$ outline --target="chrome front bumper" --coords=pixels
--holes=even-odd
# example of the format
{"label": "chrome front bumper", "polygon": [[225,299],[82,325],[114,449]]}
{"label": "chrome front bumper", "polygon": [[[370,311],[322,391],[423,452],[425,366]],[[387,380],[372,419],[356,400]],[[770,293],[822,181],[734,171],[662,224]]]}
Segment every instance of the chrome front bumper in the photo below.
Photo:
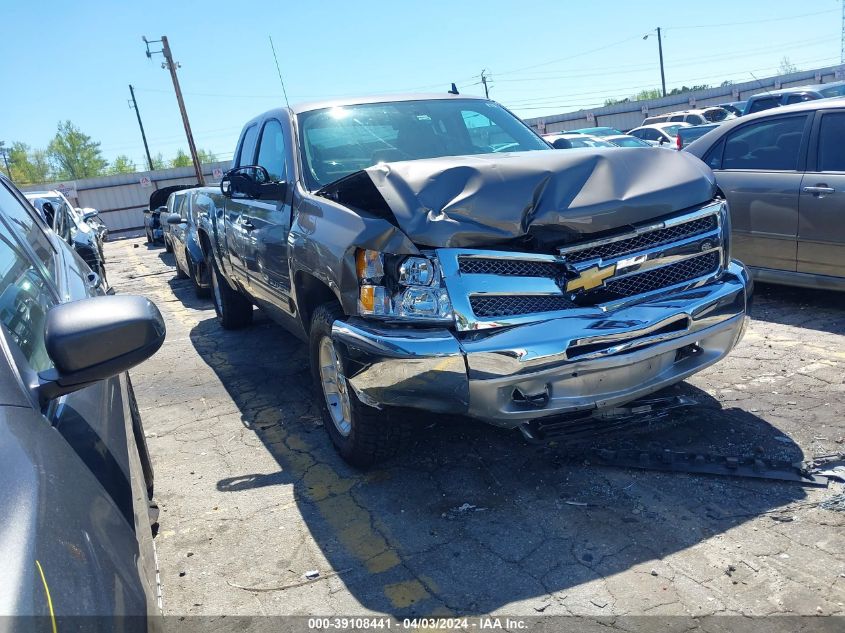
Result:
{"label": "chrome front bumper", "polygon": [[435,412],[465,414],[499,426],[511,428],[531,419],[618,406],[674,384],[721,359],[738,343],[744,332],[752,290],[751,278],[743,265],[734,261],[717,281],[608,312],[564,316],[497,330],[469,333],[459,339],[447,330],[383,327],[358,319],[333,324],[332,337],[345,356],[347,378],[361,401],[372,406],[397,406],[417,408]]}

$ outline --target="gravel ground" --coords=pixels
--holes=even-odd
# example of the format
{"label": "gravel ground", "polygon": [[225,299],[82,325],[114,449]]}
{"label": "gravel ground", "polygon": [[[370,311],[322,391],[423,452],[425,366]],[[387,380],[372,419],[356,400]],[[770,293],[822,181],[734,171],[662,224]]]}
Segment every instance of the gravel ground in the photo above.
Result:
{"label": "gravel ground", "polygon": [[[518,435],[464,420],[421,415],[415,441],[399,459],[367,473],[356,471],[337,458],[320,423],[304,345],[259,313],[252,327],[234,333],[220,329],[210,301],[197,299],[189,281],[175,279],[172,256],[137,239],[108,243],[109,278],[118,292],[144,294],[157,303],[168,325],[167,343],[155,357],[131,372],[156,470],[156,494],[162,510],[157,540],[166,614],[212,615],[497,614],[517,616],[572,614],[591,616],[743,614],[842,614],[845,609],[845,513],[821,509],[819,503],[844,491],[839,483],[824,489],[772,481],[603,468],[562,447],[529,445]],[[796,459],[843,450],[845,431],[845,295],[758,285],[749,332],[729,358],[672,391],[694,397],[699,405],[675,414],[671,428],[600,441],[601,445]]]}

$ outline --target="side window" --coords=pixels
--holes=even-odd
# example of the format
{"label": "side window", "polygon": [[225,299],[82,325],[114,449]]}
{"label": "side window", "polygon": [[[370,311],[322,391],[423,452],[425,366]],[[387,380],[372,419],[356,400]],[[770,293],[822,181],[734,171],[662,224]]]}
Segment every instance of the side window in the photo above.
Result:
{"label": "side window", "polygon": [[706,123],[705,119],[701,116],[697,114],[693,114],[687,116],[686,122],[687,122],[693,125],[700,125]]}
{"label": "side window", "polygon": [[32,368],[37,372],[52,367],[52,362],[47,354],[44,342],[45,323],[47,311],[57,302],[49,287],[48,283],[22,248],[4,222],[0,222],[0,275],[3,279],[0,283],[0,320],[18,346]]}
{"label": "side window", "polygon": [[31,247],[38,261],[43,264],[49,274],[53,277],[55,270],[55,251],[47,236],[34,216],[35,212],[28,203],[25,203],[8,189],[5,182],[0,181],[0,211],[20,232]]}
{"label": "side window", "polygon": [[834,113],[827,113],[822,116],[819,132],[818,143],[818,171],[828,171],[845,172],[845,112],[836,112]]}
{"label": "side window", "polygon": [[189,195],[181,195],[178,200],[178,211],[177,211],[182,219],[186,219],[188,214],[189,200]]}
{"label": "side window", "polygon": [[711,169],[716,170],[721,169],[722,163],[722,157],[725,145],[725,139],[723,138],[704,156],[704,161]]}
{"label": "side window", "polygon": [[684,120],[684,115],[674,115],[667,119],[671,122],[679,122]]}
{"label": "side window", "polygon": [[761,121],[744,126],[727,136],[722,165],[722,169],[751,170],[796,170],[798,166],[800,148],[807,115]]}
{"label": "side window", "polygon": [[285,168],[285,154],[284,135],[280,122],[274,119],[270,119],[265,124],[262,132],[258,155],[257,164],[265,168],[273,180],[280,181],[285,180],[286,171]]}
{"label": "side window", "polygon": [[752,113],[761,111],[775,107],[778,105],[778,97],[769,97],[767,98],[761,98],[753,101],[750,106],[748,113]]}
{"label": "side window", "polygon": [[237,165],[240,166],[255,165],[254,158],[256,145],[258,134],[258,128],[257,124],[252,124],[245,132],[241,144]]}

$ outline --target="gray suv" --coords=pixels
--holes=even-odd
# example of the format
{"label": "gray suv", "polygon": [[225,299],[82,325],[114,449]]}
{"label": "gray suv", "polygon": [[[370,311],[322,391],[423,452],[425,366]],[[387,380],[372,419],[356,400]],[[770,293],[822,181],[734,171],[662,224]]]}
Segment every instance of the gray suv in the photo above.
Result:
{"label": "gray suv", "polygon": [[747,116],[725,123],[689,145],[685,150],[702,159],[715,173],[718,187],[728,200],[732,221],[733,253],[748,266],[758,280],[784,284],[845,290],[845,144],[845,98],[811,101]]}

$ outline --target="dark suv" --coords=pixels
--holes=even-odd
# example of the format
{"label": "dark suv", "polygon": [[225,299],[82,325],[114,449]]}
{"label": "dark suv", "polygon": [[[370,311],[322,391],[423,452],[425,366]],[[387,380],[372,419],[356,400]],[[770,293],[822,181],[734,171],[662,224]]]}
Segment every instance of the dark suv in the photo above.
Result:
{"label": "dark suv", "polygon": [[845,80],[826,84],[794,87],[771,91],[754,95],[748,98],[743,114],[746,115],[777,107],[819,99],[845,96]]}
{"label": "dark suv", "polygon": [[104,295],[96,279],[80,256],[45,223],[8,180],[0,176],[0,375],[0,550],[4,571],[0,588],[0,615],[22,618],[6,625],[11,630],[92,630],[74,616],[98,616],[98,630],[147,630],[148,617],[161,611],[151,524],[157,516],[152,506],[153,474],[138,410],[126,370],[151,356],[164,341],[165,327],[157,307],[142,297]]}

